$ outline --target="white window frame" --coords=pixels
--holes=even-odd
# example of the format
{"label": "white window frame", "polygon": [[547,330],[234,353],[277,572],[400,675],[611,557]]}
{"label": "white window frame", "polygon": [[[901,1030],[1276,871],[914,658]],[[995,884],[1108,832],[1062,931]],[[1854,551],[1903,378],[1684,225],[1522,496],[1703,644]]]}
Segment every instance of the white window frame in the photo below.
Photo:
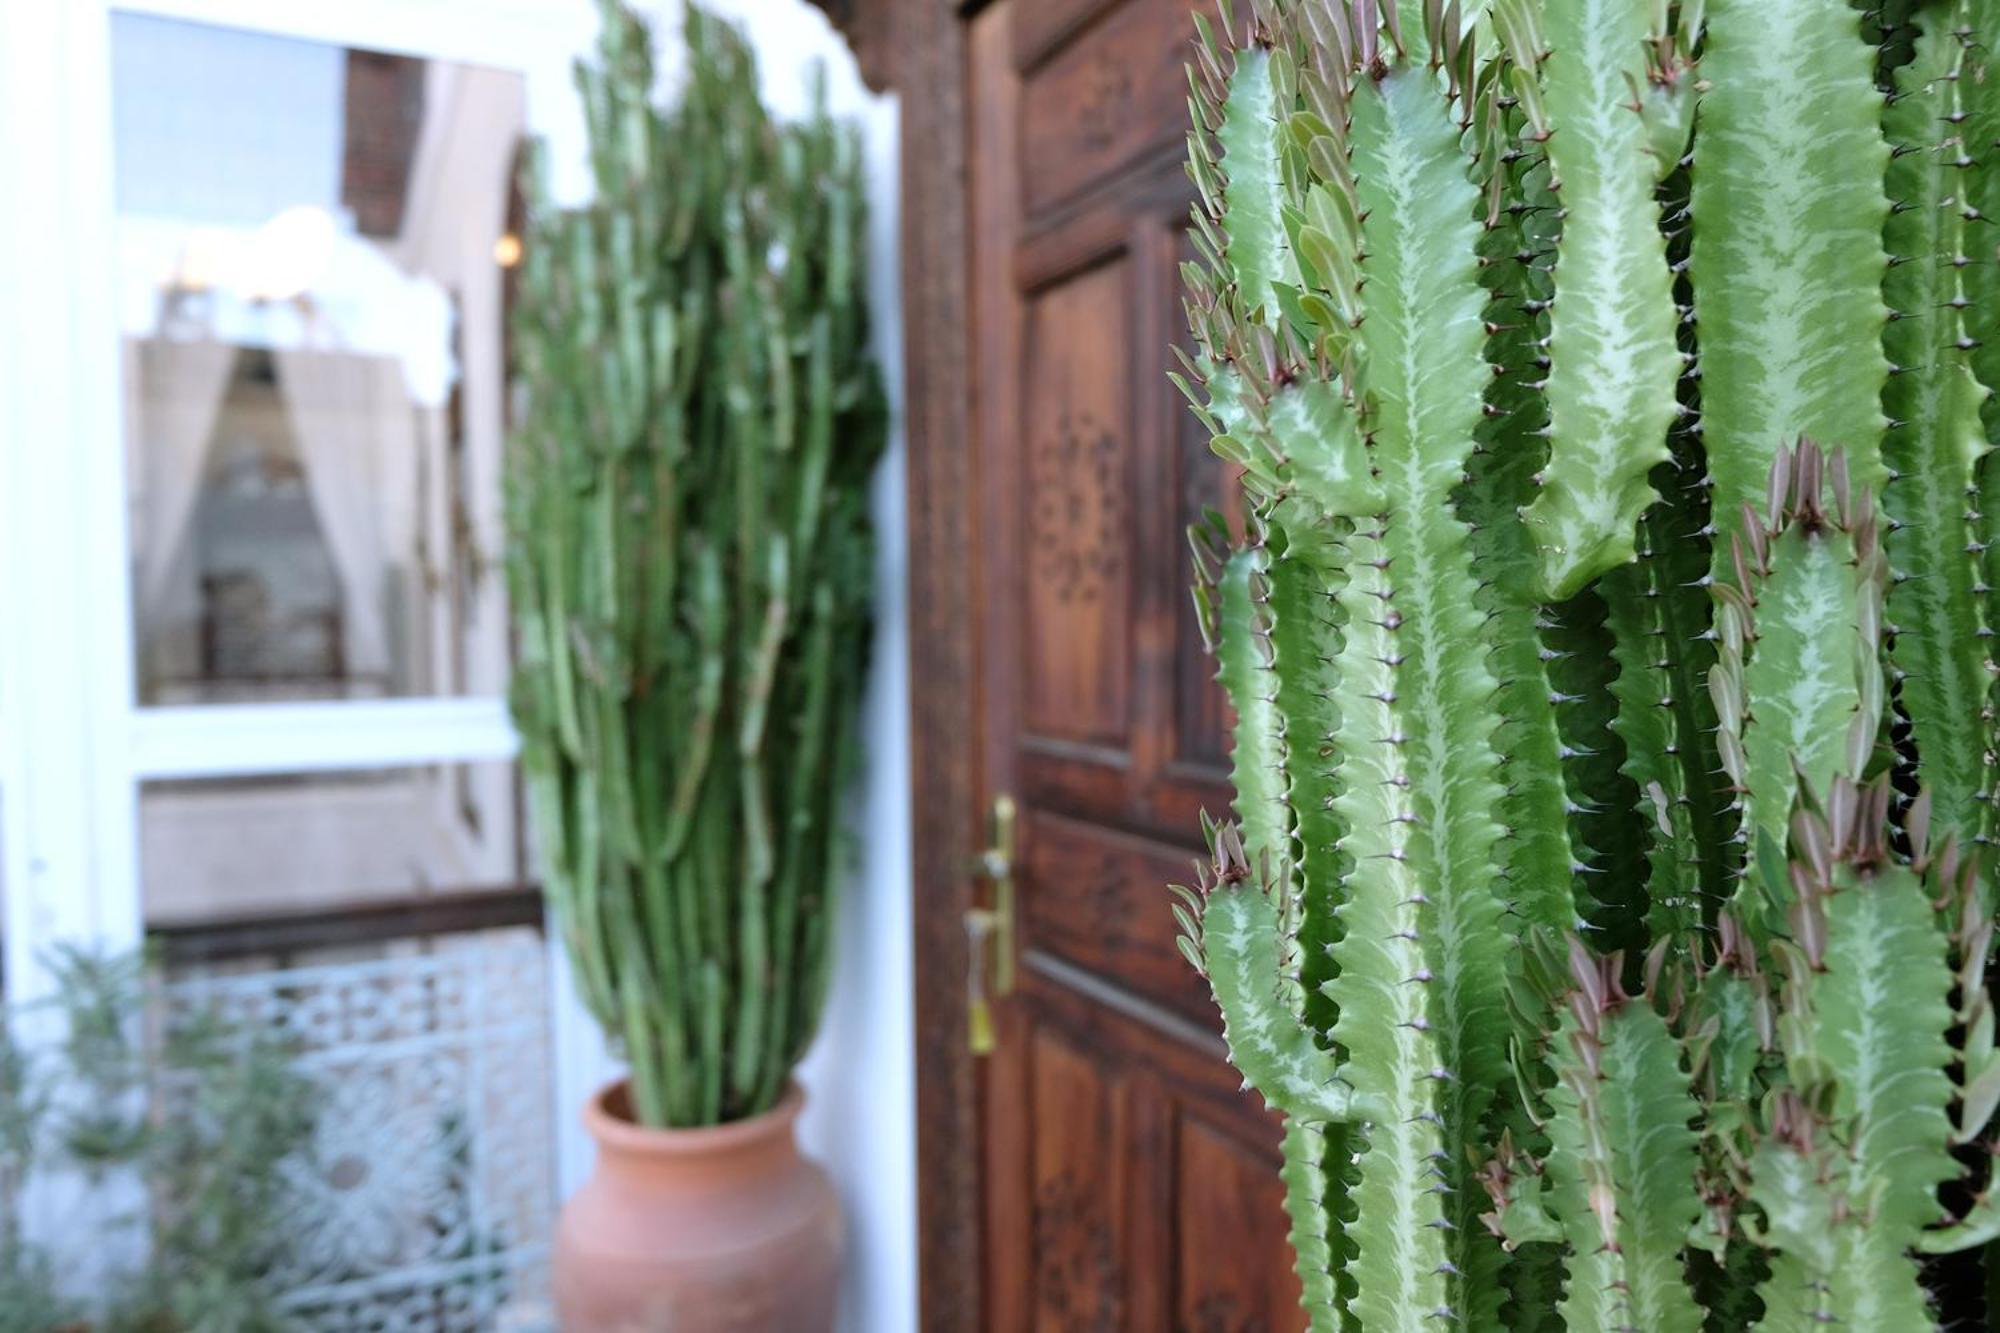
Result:
{"label": "white window frame", "polygon": [[[45,950],[63,940],[130,947],[143,931],[137,840],[138,787],[144,780],[385,768],[424,763],[510,759],[518,746],[503,700],[496,697],[163,708],[138,706],[135,692],[118,326],[113,291],[114,223],[110,14],[138,13],[521,72],[526,81],[529,130],[548,139],[558,195],[578,194],[583,172],[581,116],[571,82],[571,62],[592,40],[596,15],[583,0],[0,0],[0,372],[0,861],[8,1000],[31,1000],[46,993]],[[573,1109],[604,1069],[601,1045],[566,983],[554,986],[560,1181],[569,1189],[589,1162]],[[566,977],[554,931],[550,932],[554,976]]]}

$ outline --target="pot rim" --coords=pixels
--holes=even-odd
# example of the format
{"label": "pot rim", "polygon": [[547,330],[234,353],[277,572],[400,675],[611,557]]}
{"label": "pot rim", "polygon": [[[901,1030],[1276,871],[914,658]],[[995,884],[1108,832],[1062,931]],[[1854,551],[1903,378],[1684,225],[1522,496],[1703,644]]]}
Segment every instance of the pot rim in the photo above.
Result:
{"label": "pot rim", "polygon": [[805,1104],[805,1094],[795,1079],[788,1079],[779,1101],[769,1110],[751,1118],[708,1126],[664,1129],[644,1126],[614,1112],[609,1105],[612,1098],[626,1093],[630,1079],[622,1077],[602,1086],[586,1102],[580,1115],[588,1135],[603,1148],[625,1153],[665,1157],[702,1156],[750,1147],[775,1138],[790,1139],[793,1124]]}

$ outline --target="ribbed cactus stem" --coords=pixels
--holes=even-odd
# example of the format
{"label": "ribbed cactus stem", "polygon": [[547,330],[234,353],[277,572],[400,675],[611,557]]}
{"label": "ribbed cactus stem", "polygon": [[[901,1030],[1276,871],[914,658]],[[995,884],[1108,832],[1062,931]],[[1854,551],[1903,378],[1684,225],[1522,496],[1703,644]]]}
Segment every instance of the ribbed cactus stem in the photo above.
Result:
{"label": "ribbed cactus stem", "polygon": [[[1537,547],[1541,590],[1548,600],[1566,599],[1599,574],[1633,558],[1634,523],[1655,497],[1648,476],[1668,456],[1665,429],[1678,410],[1674,391],[1680,365],[1665,240],[1650,210],[1655,183],[1673,169],[1680,155],[1692,82],[1669,33],[1651,31],[1666,9],[1618,0],[1543,0],[1540,23],[1570,39],[1552,49],[1510,51],[1518,69],[1535,72],[1540,94],[1530,101],[1533,135],[1546,143],[1553,191],[1564,218],[1557,249],[1545,393],[1549,408],[1549,460],[1522,518]],[[1656,102],[1642,100],[1639,89],[1655,83],[1673,91]],[[1654,133],[1647,117],[1669,121],[1680,132]],[[1502,28],[1512,34],[1533,28],[1522,22]]]}
{"label": "ribbed cactus stem", "polygon": [[1571,1250],[1562,1310],[1568,1328],[1635,1328],[1667,1333],[1699,1333],[1703,1313],[1690,1291],[1681,1256],[1701,1208],[1695,1189],[1697,1137],[1692,1125],[1697,1113],[1682,1048],[1658,1012],[1622,992],[1620,956],[1594,957],[1574,938],[1570,944],[1573,985],[1548,1056],[1556,1079],[1550,1092],[1552,1208]]}
{"label": "ribbed cactus stem", "polygon": [[[1927,1303],[1906,1253],[1939,1216],[1936,1187],[1957,1172],[1948,1150],[1950,1101],[1946,945],[1919,874],[1892,859],[1886,841],[1887,784],[1860,787],[1843,777],[1825,796],[1825,816],[1802,811],[1795,824],[1790,938],[1779,945],[1786,978],[1778,1029],[1792,1088],[1777,1095],[1768,1136],[1752,1165],[1752,1200],[1762,1207],[1775,1262],[1763,1291],[1767,1329],[1809,1329],[1833,1314],[1860,1327],[1930,1328]],[[1832,1088],[1830,1105],[1817,1092]]]}
{"label": "ribbed cactus stem", "polygon": [[[1366,50],[1373,36],[1357,25],[1355,69],[1329,72],[1351,82],[1350,161],[1363,236],[1361,271],[1371,311],[1355,333],[1368,385],[1361,416],[1387,507],[1348,539],[1353,575],[1341,598],[1350,624],[1338,706],[1359,740],[1346,757],[1341,806],[1351,861],[1347,931],[1334,953],[1342,971],[1329,985],[1341,1014],[1336,1030],[1358,1086],[1383,1089],[1388,1114],[1371,1124],[1353,1195],[1361,1219],[1349,1232],[1363,1266],[1401,1266],[1410,1301],[1364,1280],[1354,1306],[1364,1328],[1400,1329],[1417,1308],[1452,1325],[1479,1327],[1497,1314],[1498,1250],[1478,1232],[1469,1168],[1443,1145],[1481,1131],[1503,1068],[1501,897],[1484,875],[1504,830],[1494,817],[1501,791],[1486,623],[1475,609],[1468,534],[1448,503],[1470,456],[1482,411],[1484,291],[1477,282],[1475,196],[1451,111],[1420,51]],[[1456,37],[1439,36],[1439,59],[1457,55]],[[1441,1189],[1418,1184],[1434,1171]]]}
{"label": "ribbed cactus stem", "polygon": [[1340,1262],[1335,1249],[1342,1244],[1334,1222],[1339,1214],[1330,1190],[1343,1179],[1338,1158],[1347,1138],[1346,1124],[1322,1124],[1291,1116],[1287,1121],[1283,1145],[1283,1171],[1290,1224],[1289,1236],[1301,1282],[1301,1303],[1308,1315],[1309,1333],[1341,1333],[1350,1327],[1346,1294],[1341,1291]]}
{"label": "ribbed cactus stem", "polygon": [[1766,860],[1745,885],[1751,912],[1771,906],[1754,894],[1772,877],[1771,857],[1781,856],[1800,787],[1809,797],[1828,791],[1836,776],[1860,777],[1874,757],[1886,699],[1881,656],[1886,568],[1871,496],[1852,489],[1843,453],[1826,454],[1809,440],[1780,452],[1771,474],[1767,517],[1745,511],[1740,530],[1731,536],[1732,576],[1717,586],[1720,653],[1709,683],[1719,720],[1722,764],[1743,797],[1755,857]]}
{"label": "ribbed cactus stem", "polygon": [[1971,515],[1977,469],[1991,448],[1981,415],[1990,391],[1973,373],[1965,260],[1980,248],[1988,224],[1963,194],[1974,179],[1964,131],[1974,76],[1965,33],[1973,17],[1971,0],[1940,6],[1916,44],[1913,61],[1895,73],[1897,91],[1883,119],[1895,152],[1886,179],[1894,207],[1884,236],[1894,261],[1883,287],[1895,314],[1884,335],[1893,370],[1883,397],[1890,424],[1882,449],[1893,480],[1883,493],[1892,576],[1887,615],[1895,630],[1893,662],[1902,680],[1900,699],[1930,786],[1936,817],[1948,828],[1974,828],[1981,794],[1992,784],[1991,723],[1981,716],[1990,681],[1984,666],[1990,634],[1979,586],[1984,582]]}
{"label": "ribbed cactus stem", "polygon": [[1623,771],[1637,788],[1645,817],[1651,928],[1657,934],[1686,934],[1709,921],[1728,888],[1730,798],[1713,739],[1716,725],[1707,679],[1715,655],[1710,640],[1706,552],[1695,538],[1705,523],[1698,484],[1681,469],[1668,473],[1663,500],[1641,525],[1637,563],[1605,575],[1606,606],[1618,671],[1609,687],[1618,704],[1614,726],[1624,746]]}
{"label": "ribbed cactus stem", "polygon": [[1504,769],[1503,819],[1507,825],[1506,896],[1521,918],[1561,931],[1571,929],[1594,900],[1574,889],[1588,853],[1577,841],[1570,817],[1582,799],[1566,773],[1561,711],[1567,701],[1552,679],[1554,652],[1541,631],[1553,624],[1538,592],[1538,559],[1531,536],[1516,515],[1534,494],[1534,474],[1546,458],[1546,406],[1537,389],[1546,319],[1533,307],[1545,303],[1551,289],[1544,256],[1557,209],[1546,189],[1546,163],[1524,154],[1510,161],[1490,147],[1478,165],[1491,173],[1480,255],[1488,297],[1485,354],[1494,368],[1467,480],[1457,496],[1460,515],[1471,525],[1482,607],[1494,621],[1492,670],[1500,681],[1499,707],[1504,721],[1494,735]]}
{"label": "ribbed cactus stem", "polygon": [[[1879,399],[1890,369],[1879,336],[1889,313],[1880,288],[1888,261],[1881,236],[1890,211],[1882,177],[1889,160],[1873,78],[1874,50],[1862,41],[1857,10],[1824,0],[1710,0],[1700,73],[1705,84],[1693,154],[1691,274],[1700,344],[1704,431],[1718,523],[1731,523],[1743,504],[1758,502],[1776,454],[1802,434],[1847,451],[1854,480],[1872,488],[1881,484],[1880,439],[1886,419]],[[1718,574],[1729,558],[1726,544],[1716,551]]]}
{"label": "ribbed cactus stem", "polygon": [[1319,520],[1309,501],[1290,500],[1275,509],[1286,548],[1271,568],[1272,642],[1277,657],[1276,700],[1285,721],[1287,799],[1294,816],[1293,843],[1295,892],[1299,910],[1293,946],[1306,1023],[1324,1041],[1330,1041],[1335,1012],[1325,988],[1337,973],[1333,950],[1342,933],[1338,909],[1342,887],[1353,868],[1343,847],[1344,829],[1339,815],[1338,714],[1332,667],[1344,651],[1346,618],[1338,596],[1348,577],[1345,540],[1352,526],[1337,520]]}

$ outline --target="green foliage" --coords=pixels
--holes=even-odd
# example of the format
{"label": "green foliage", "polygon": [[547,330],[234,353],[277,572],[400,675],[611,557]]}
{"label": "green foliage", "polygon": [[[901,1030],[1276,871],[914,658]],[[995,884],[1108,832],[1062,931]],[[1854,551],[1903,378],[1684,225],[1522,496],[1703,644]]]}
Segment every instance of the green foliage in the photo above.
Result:
{"label": "green foliage", "polygon": [[[243,1030],[205,1011],[158,1023],[147,1021],[152,976],[143,959],[67,948],[52,956],[54,1025],[48,1044],[27,1045],[0,1034],[0,1193],[10,1201],[0,1212],[0,1333],[98,1329],[111,1333],[278,1333],[292,1326],[280,1308],[272,1276],[286,1256],[287,1168],[311,1146],[319,1092],[279,1036]],[[17,1235],[10,1200],[39,1170],[75,1174],[87,1183],[127,1171],[145,1188],[145,1261],[134,1272],[112,1273],[104,1289],[83,1298],[65,1278],[61,1255],[47,1253]],[[15,1018],[32,1025],[42,1016],[29,1011]]]}
{"label": "green foliage", "polygon": [[1213,865],[1178,895],[1184,950],[1210,980],[1237,1067],[1287,1122],[1283,1182],[1313,1330],[1916,1330],[1987,1302],[1976,1259],[1947,1270],[1917,1256],[1967,1252],[2000,1239],[2000,1053],[1987,969],[1994,938],[1997,580],[1993,378],[2000,375],[2000,66],[2000,9],[1972,0],[1913,0],[1866,13],[1842,0],[1255,0],[1202,31],[1192,78],[1196,249],[1185,275],[1194,348],[1180,381],[1223,456],[1241,465],[1250,517],[1239,543],[1213,518],[1196,534],[1197,601],[1236,713],[1236,822],[1207,826]]}
{"label": "green foliage", "polygon": [[184,1327],[259,1333],[289,1326],[270,1302],[275,1293],[262,1279],[284,1258],[290,1229],[283,1225],[291,1195],[282,1166],[309,1148],[320,1090],[295,1067],[286,1048],[274,1036],[241,1033],[212,1015],[199,1015],[169,1032],[162,1055],[166,1112],[149,1120],[142,1162],[151,1198],[157,1200],[153,1236],[157,1253],[140,1286],[152,1303]]}
{"label": "green foliage", "polygon": [[854,719],[866,664],[873,563],[865,490],[885,439],[884,397],[868,345],[858,136],[822,111],[800,124],[776,123],[759,102],[753,56],[740,32],[693,6],[687,11],[688,81],[674,107],[655,106],[649,32],[633,11],[606,0],[599,65],[577,71],[590,133],[595,201],[577,210],[556,208],[534,172],[515,333],[526,406],[507,458],[509,581],[519,645],[513,704],[547,884],[585,1002],[630,1063],[633,1109],[644,1124],[689,1126],[745,1117],[773,1106],[816,1028],[826,985],[832,898],[842,872],[842,805],[856,761]]}

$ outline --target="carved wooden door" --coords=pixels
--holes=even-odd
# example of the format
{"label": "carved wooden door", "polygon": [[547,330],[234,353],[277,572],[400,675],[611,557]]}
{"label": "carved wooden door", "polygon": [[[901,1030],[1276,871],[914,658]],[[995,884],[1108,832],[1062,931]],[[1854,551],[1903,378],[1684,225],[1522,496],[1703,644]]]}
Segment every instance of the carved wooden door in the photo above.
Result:
{"label": "carved wooden door", "polygon": [[1277,1126],[1224,1061],[1213,1004],[1176,949],[1166,883],[1187,880],[1199,848],[1198,811],[1226,809],[1224,708],[1202,650],[1187,591],[1186,524],[1224,497],[1224,475],[1166,377],[1169,344],[1183,337],[1177,285],[1191,193],[1182,168],[1190,0],[996,0],[972,18],[968,55],[974,458],[981,773],[987,794],[1019,798],[1017,988],[998,1005],[998,1047],[984,1065],[985,1327],[993,1333],[1280,1333],[1302,1327],[1277,1174]]}

